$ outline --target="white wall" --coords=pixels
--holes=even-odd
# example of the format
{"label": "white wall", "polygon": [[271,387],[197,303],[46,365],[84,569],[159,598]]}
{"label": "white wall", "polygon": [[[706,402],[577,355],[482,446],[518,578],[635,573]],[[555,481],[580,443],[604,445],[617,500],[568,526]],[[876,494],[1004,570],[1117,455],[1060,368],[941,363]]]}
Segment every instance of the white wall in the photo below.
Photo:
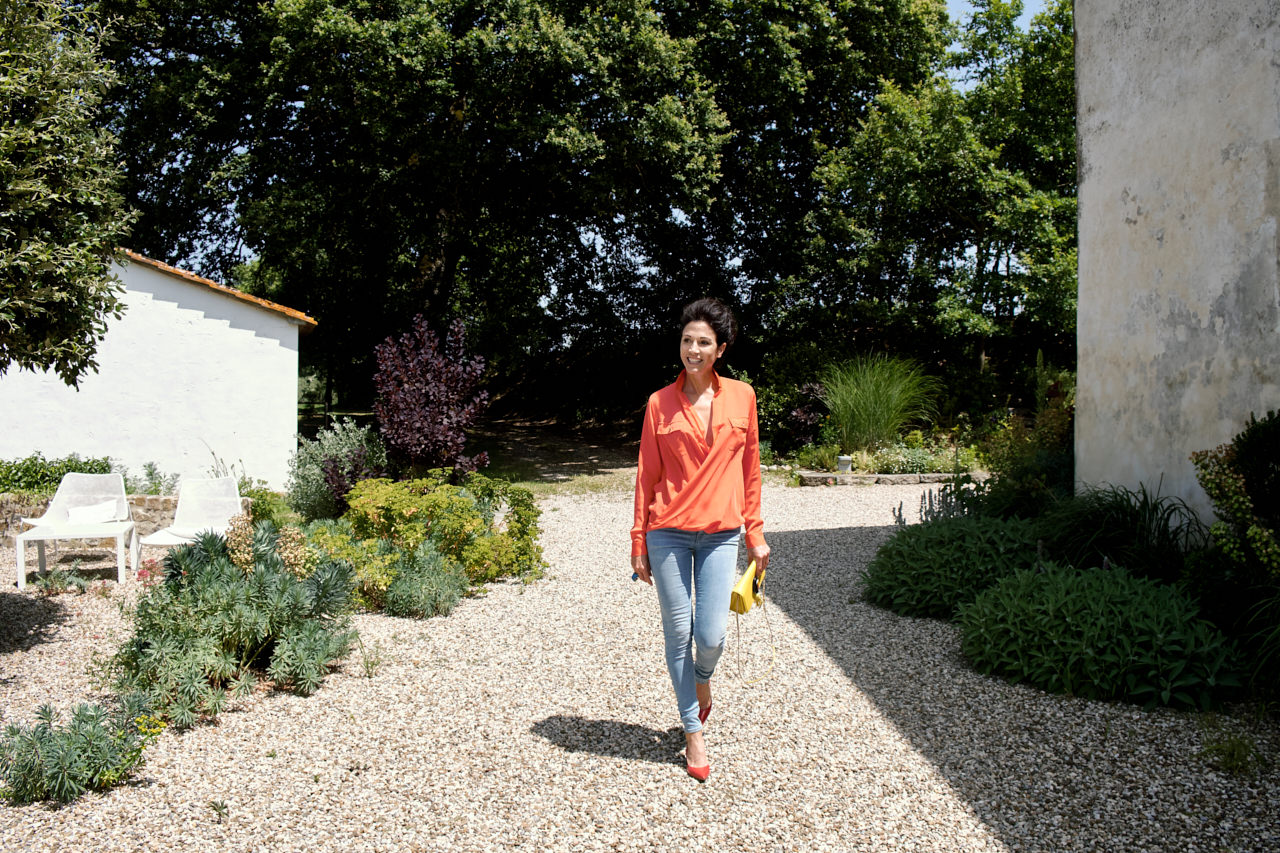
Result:
{"label": "white wall", "polygon": [[283,315],[135,261],[115,270],[126,285],[124,317],[112,321],[98,352],[99,372],[83,377],[78,391],[65,385],[53,374],[10,369],[0,380],[0,459],[19,458],[38,450],[48,458],[74,453],[91,457],[109,456],[139,475],[144,462],[155,462],[166,475],[207,476],[216,457],[279,489],[285,484],[288,460],[296,445],[298,326]]}
{"label": "white wall", "polygon": [[1280,198],[1280,0],[1130,0],[1124,3],[1078,0],[1075,7],[1080,167],[1080,212],[1077,423],[1076,444],[1078,481],[1156,487],[1163,475],[1163,493],[1182,496],[1203,513],[1210,508],[1187,458],[1191,452],[1216,446],[1240,432],[1248,415],[1280,407],[1280,262],[1277,226]]}

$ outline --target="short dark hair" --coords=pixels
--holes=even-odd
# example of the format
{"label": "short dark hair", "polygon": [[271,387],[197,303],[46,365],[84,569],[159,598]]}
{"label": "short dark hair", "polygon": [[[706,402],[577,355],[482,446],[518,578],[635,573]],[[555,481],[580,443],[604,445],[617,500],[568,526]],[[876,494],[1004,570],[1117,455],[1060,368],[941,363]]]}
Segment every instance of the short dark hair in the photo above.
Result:
{"label": "short dark hair", "polygon": [[736,338],[738,327],[737,321],[731,309],[717,298],[711,297],[704,297],[686,305],[681,314],[680,328],[682,329],[690,323],[701,321],[707,323],[712,329],[715,335],[717,345],[724,344],[731,346]]}

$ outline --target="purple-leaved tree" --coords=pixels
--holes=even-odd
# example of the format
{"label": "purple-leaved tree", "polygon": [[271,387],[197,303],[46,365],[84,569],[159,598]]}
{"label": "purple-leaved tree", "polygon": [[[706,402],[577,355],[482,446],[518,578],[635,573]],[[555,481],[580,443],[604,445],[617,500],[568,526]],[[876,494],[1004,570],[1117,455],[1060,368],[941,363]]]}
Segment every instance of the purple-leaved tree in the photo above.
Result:
{"label": "purple-leaved tree", "polygon": [[488,393],[477,389],[485,366],[483,357],[466,353],[464,325],[460,319],[452,323],[442,348],[438,335],[430,328],[422,314],[414,318],[411,330],[397,338],[391,337],[375,348],[377,367],[375,382],[377,397],[374,407],[382,436],[390,448],[406,457],[413,468],[451,468],[464,473],[488,465],[487,453],[465,456],[466,431],[486,408],[489,400]]}

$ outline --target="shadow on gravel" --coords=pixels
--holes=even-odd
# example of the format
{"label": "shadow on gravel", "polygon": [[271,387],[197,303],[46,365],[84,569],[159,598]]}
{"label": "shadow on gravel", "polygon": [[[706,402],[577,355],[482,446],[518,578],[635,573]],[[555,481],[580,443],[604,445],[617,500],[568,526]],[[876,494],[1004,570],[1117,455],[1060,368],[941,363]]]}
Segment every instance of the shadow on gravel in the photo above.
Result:
{"label": "shadow on gravel", "polygon": [[639,725],[611,720],[594,720],[568,715],[553,715],[534,724],[530,729],[533,733],[570,752],[587,752],[603,756],[646,761],[659,764],[676,764],[684,766],[680,753],[684,746],[683,729],[679,726],[663,731]]}
{"label": "shadow on gravel", "polygon": [[[1054,697],[985,680],[965,666],[953,626],[933,620],[900,617],[861,601],[859,573],[894,528],[890,526],[774,532],[768,536],[772,552],[769,599],[808,634],[950,784],[985,825],[1013,851],[1169,849],[1164,833],[1175,826],[1191,836],[1206,830],[1217,836],[1215,849],[1262,850],[1279,837],[1263,829],[1264,841],[1247,829],[1216,825],[1229,801],[1249,796],[1247,783],[1208,782],[1193,749],[1149,750],[1147,762],[1115,761],[1115,752],[1129,750],[1136,709]],[[1129,836],[1121,841],[1108,834],[1108,829],[1127,825]],[[1149,787],[1155,783],[1164,789],[1153,796]],[[1145,843],[1132,849],[1135,838]]]}
{"label": "shadow on gravel", "polygon": [[0,655],[28,649],[37,644],[49,640],[57,627],[67,620],[67,609],[55,598],[35,597],[16,592],[0,591]]}

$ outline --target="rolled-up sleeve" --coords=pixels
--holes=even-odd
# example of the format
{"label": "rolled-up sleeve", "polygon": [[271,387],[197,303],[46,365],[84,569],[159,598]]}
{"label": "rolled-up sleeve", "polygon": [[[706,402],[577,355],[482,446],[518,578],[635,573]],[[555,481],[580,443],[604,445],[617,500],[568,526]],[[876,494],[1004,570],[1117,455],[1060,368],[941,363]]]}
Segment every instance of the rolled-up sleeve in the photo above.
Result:
{"label": "rolled-up sleeve", "polygon": [[744,503],[743,512],[746,544],[748,548],[758,547],[765,544],[761,501],[762,483],[756,398],[753,389],[749,399],[748,426],[745,445],[742,457],[744,492]]}
{"label": "rolled-up sleeve", "polygon": [[662,462],[656,436],[658,401],[653,394],[647,404],[642,431],[635,487],[633,527],[631,531],[632,546],[631,551],[633,557],[647,554],[646,533],[649,513],[656,487],[662,476]]}

